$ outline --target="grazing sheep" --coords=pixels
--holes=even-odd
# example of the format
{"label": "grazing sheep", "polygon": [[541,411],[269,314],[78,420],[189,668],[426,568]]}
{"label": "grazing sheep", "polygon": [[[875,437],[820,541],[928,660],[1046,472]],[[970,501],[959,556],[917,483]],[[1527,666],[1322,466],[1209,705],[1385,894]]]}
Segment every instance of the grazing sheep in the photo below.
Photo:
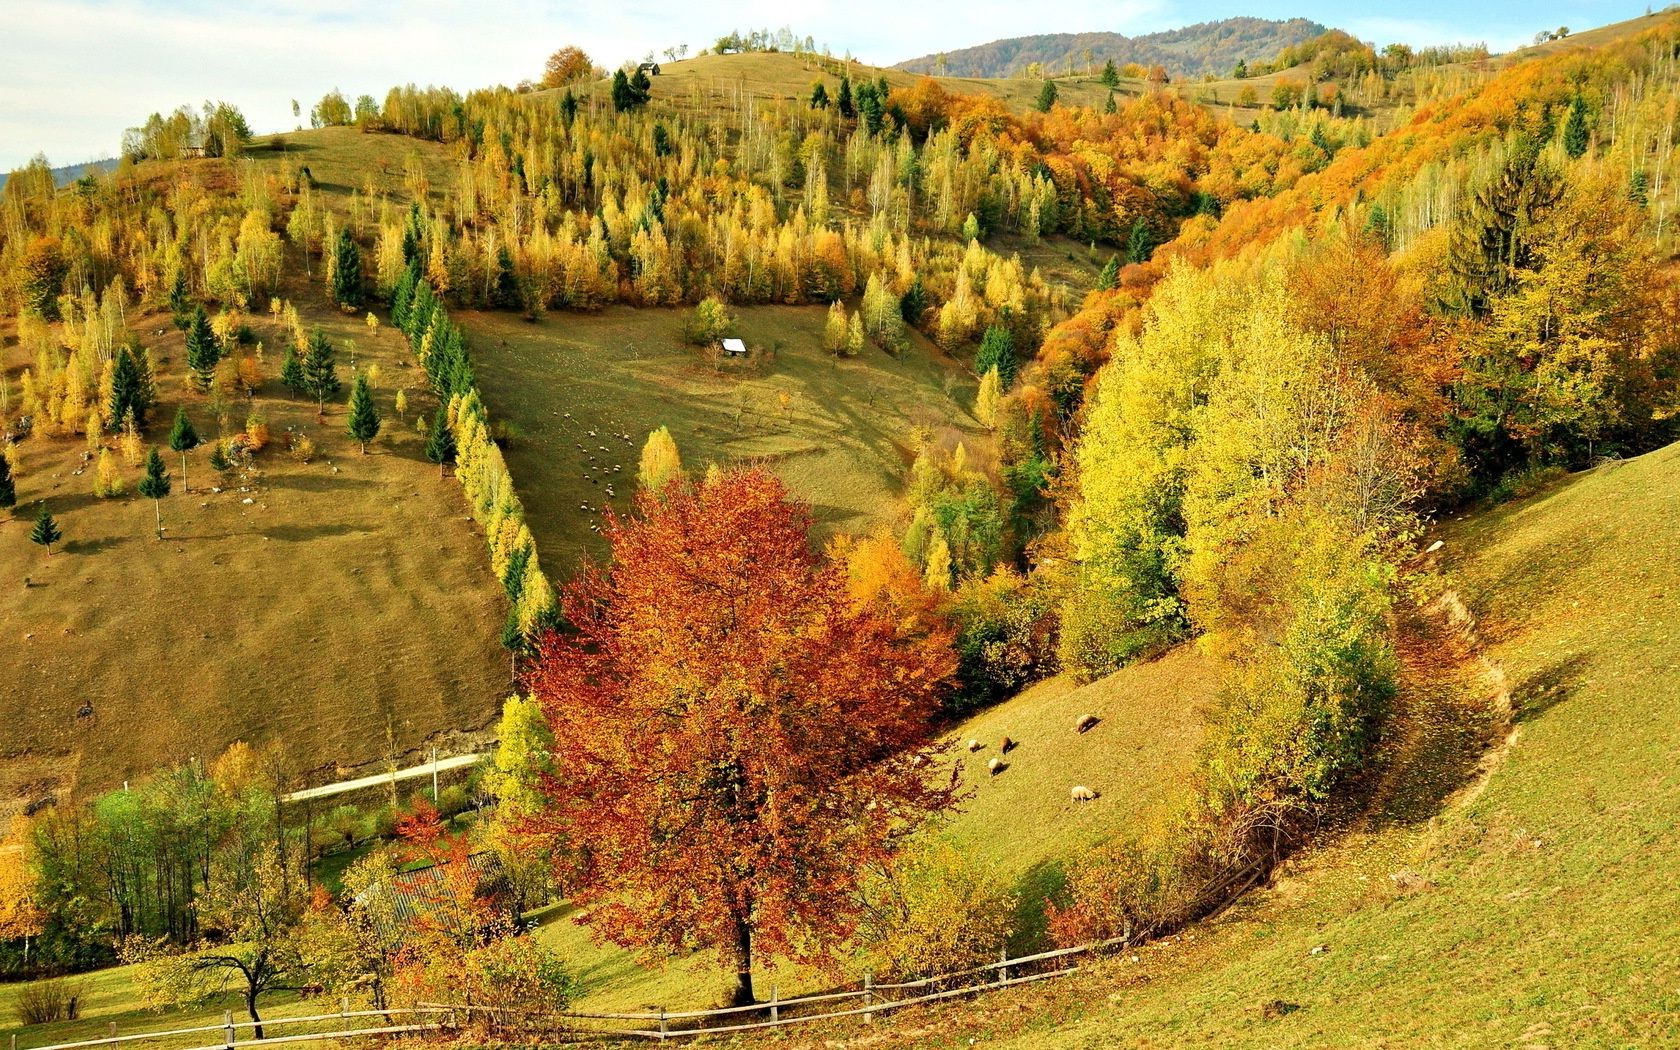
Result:
{"label": "grazing sheep", "polygon": [[1007,769],[1007,764],[997,757],[993,757],[988,762],[987,767],[990,775],[994,777],[1006,769]]}
{"label": "grazing sheep", "polygon": [[1010,736],[1004,736],[1000,745],[1000,752],[1004,754],[1008,754],[1018,745]]}
{"label": "grazing sheep", "polygon": [[978,740],[970,738],[968,741],[966,746],[968,751],[972,753],[982,749],[983,745]]}
{"label": "grazing sheep", "polygon": [[1074,803],[1094,800],[1098,797],[1098,793],[1089,787],[1082,785],[1076,785],[1071,790],[1071,798]]}
{"label": "grazing sheep", "polygon": [[1075,727],[1077,732],[1083,734],[1098,724],[1100,720],[1095,716],[1088,713],[1080,716],[1076,723]]}

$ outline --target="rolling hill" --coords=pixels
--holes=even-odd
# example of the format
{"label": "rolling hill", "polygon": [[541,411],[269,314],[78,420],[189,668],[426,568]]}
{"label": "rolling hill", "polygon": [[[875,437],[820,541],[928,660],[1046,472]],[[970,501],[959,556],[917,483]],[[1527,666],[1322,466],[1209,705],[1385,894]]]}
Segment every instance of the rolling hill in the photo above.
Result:
{"label": "rolling hill", "polygon": [[1095,72],[1108,59],[1118,64],[1161,65],[1175,78],[1227,75],[1239,59],[1250,62],[1268,60],[1289,45],[1303,42],[1325,33],[1327,27],[1303,18],[1278,21],[1240,16],[1132,38],[1117,32],[1058,33],[1000,39],[986,44],[905,60],[894,67],[911,72],[962,77],[998,78],[1024,75],[1029,65],[1037,64],[1047,73]]}

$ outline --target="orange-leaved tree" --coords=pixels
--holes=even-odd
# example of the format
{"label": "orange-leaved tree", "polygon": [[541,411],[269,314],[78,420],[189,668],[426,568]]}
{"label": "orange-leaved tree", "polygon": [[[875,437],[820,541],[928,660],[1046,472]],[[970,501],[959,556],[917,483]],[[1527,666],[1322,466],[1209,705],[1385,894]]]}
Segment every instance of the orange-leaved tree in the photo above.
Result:
{"label": "orange-leaved tree", "polygon": [[937,777],[927,728],[956,664],[946,635],[905,633],[891,616],[852,602],[843,569],[820,558],[809,545],[810,516],[768,471],[712,472],[704,482],[669,484],[657,498],[641,492],[631,518],[607,517],[611,564],[585,569],[564,596],[567,631],[548,635],[528,682],[555,731],[555,771],[545,778],[546,805],[532,824],[568,846],[557,865],[598,932],[626,946],[715,949],[735,970],[734,1002],[751,1003],[754,960],[774,956],[812,962],[853,928],[859,873],[890,856],[907,829],[955,802],[954,782]]}

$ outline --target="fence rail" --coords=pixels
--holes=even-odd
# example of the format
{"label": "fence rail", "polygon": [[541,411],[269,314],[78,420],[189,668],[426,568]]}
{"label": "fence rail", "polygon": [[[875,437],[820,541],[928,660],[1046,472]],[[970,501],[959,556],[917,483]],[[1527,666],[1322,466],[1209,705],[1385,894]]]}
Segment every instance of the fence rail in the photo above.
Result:
{"label": "fence rail", "polygon": [[[509,1016],[524,1015],[531,1026],[574,1037],[663,1040],[705,1035],[721,1035],[855,1017],[872,1021],[875,1015],[902,1008],[1062,977],[1079,971],[1079,965],[1060,965],[1030,972],[1035,967],[1127,943],[1124,937],[1013,958],[911,981],[877,984],[866,974],[859,986],[783,999],[773,989],[769,1002],[707,1010],[622,1012],[567,1012],[540,1014],[478,1004],[423,1003],[413,1007],[382,1010],[342,1010],[318,1015],[274,1017],[260,1022],[266,1037],[239,1039],[240,1030],[258,1028],[258,1022],[236,1021],[227,1012],[222,1023],[119,1035],[34,1048],[29,1050],[87,1050],[220,1032],[222,1040],[187,1050],[229,1050],[234,1047],[453,1030],[459,1020],[470,1024],[475,1014],[499,1028]],[[269,1032],[299,1025],[338,1021],[335,1030],[276,1035]],[[348,1020],[375,1017],[387,1020],[387,1025],[365,1027],[344,1026]],[[432,1019],[401,1024],[390,1023],[399,1017]],[[628,1027],[594,1027],[597,1022],[632,1025]],[[965,982],[955,987],[940,987],[954,981]],[[739,1020],[746,1015],[757,1015],[759,1019]],[[11,1050],[18,1050],[14,1034]]]}

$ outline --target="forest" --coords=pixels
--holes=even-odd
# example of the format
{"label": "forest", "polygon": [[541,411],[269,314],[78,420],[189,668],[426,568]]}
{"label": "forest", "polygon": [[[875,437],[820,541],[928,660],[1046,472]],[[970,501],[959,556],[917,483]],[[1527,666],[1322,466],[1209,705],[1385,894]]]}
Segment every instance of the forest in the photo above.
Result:
{"label": "forest", "polygon": [[[1680,20],[1655,16],[1605,42],[1492,57],[1484,49],[1381,48],[1311,23],[1238,20],[1130,42],[1032,37],[905,64],[913,79],[820,54],[808,39],[732,33],[706,55],[604,70],[574,47],[516,88],[392,87],[383,100],[329,93],[295,132],[257,136],[232,102],[151,115],[124,134],[120,164],[59,187],[44,156],[0,187],[0,497],[10,567],[26,597],[192,543],[188,501],[269,498],[294,471],[321,487],[380,467],[429,524],[406,544],[465,530],[489,645],[464,629],[449,642],[509,671],[483,761],[452,787],[300,810],[290,798],[325,762],[276,725],[238,726],[179,761],[12,806],[0,856],[0,975],[52,985],[32,1023],[73,1020],[75,974],[122,964],[149,1009],[237,1000],[254,1024],[300,988],[386,1008],[467,997],[538,1033],[593,987],[555,938],[562,918],[652,970],[700,958],[706,1001],[751,1007],[796,979],[820,990],[841,971],[912,982],[1042,948],[1163,942],[1269,880],[1373,802],[1417,683],[1418,619],[1446,587],[1424,561],[1444,523],[1495,513],[1576,473],[1641,457],[1680,437],[1680,239],[1675,228]],[[635,363],[662,353],[716,386],[789,373],[800,347],[752,345],[738,364],[719,351],[747,311],[772,305],[816,311],[829,387],[802,396],[836,403],[858,360],[932,369],[964,414],[898,422],[896,492],[874,532],[827,529],[794,489],[796,454],[697,459],[705,423],[619,435],[575,428],[593,473],[581,507],[594,546],[575,564],[543,546],[509,408],[479,369],[515,367],[505,319],[538,340],[562,337],[582,314],[681,319],[682,346],[660,336],[590,348]],[[1198,727],[1161,806],[1143,817],[1087,786],[1050,785],[1066,813],[1113,813],[1094,842],[1049,853],[1030,877],[1004,880],[941,837],[1023,758],[969,733],[1048,683],[1090,689],[1192,654],[1209,669],[1206,697],[1173,701]],[[773,62],[782,89],[669,87],[682,62]],[[342,610],[398,636],[427,610],[391,599],[364,605],[363,563],[338,568]],[[116,543],[80,541],[132,495],[144,534]],[[528,375],[549,417],[581,411],[567,375]],[[1030,57],[1030,102],[943,77],[1022,75]],[[1216,72],[1248,101],[1205,101],[1180,76]],[[1061,102],[1055,76],[1095,89],[1103,105]],[[783,392],[763,425],[794,429],[793,393]],[[621,443],[640,453],[631,476],[606,465]],[[324,644],[312,625],[264,645]],[[100,707],[65,681],[51,702]],[[395,721],[375,725],[395,770]]]}

